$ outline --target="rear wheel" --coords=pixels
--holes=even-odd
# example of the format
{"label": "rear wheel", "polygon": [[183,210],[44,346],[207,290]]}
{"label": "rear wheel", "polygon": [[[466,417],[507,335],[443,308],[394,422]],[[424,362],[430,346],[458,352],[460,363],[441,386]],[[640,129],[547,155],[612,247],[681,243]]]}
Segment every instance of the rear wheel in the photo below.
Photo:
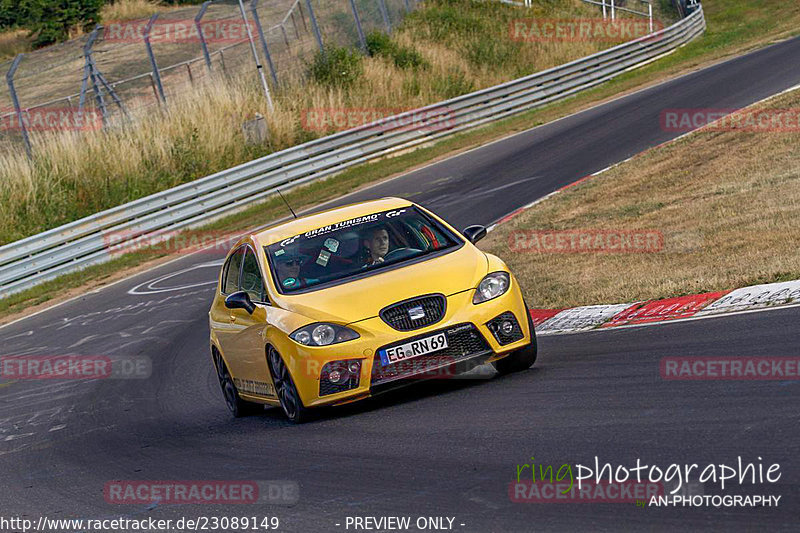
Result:
{"label": "rear wheel", "polygon": [[283,411],[290,422],[298,424],[306,421],[309,417],[309,410],[304,407],[301,399],[287,367],[278,353],[275,349],[270,347],[268,350],[268,357],[276,393]]}
{"label": "rear wheel", "polygon": [[238,391],[223,359],[219,354],[215,352],[214,357],[218,377],[225,401],[234,418],[239,418],[256,412],[263,409],[263,405],[243,400],[240,397]]}
{"label": "rear wheel", "polygon": [[529,345],[519,349],[502,359],[492,362],[498,373],[502,375],[526,370],[534,364],[537,358],[537,343],[535,331],[532,319],[526,305],[525,311],[528,317],[529,329],[531,333],[531,342]]}

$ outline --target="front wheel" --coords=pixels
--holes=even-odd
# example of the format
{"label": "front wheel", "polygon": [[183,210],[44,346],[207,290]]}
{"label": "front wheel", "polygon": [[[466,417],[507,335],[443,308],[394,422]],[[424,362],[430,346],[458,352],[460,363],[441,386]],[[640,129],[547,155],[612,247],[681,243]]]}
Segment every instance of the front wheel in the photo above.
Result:
{"label": "front wheel", "polygon": [[309,418],[309,413],[308,409],[304,407],[301,399],[287,367],[278,353],[274,348],[268,348],[268,357],[276,393],[283,411],[290,422],[297,424],[304,422]]}
{"label": "front wheel", "polygon": [[492,363],[498,373],[502,375],[526,370],[532,366],[536,362],[538,349],[534,326],[527,305],[525,311],[528,316],[528,321],[531,338],[530,344],[513,352],[509,355]]}

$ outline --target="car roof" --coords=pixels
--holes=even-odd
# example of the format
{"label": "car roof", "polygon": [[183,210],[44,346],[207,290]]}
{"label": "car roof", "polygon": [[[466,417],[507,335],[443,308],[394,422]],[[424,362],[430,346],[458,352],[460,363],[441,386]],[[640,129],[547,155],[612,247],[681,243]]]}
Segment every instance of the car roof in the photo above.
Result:
{"label": "car roof", "polygon": [[399,198],[383,198],[383,199],[361,202],[314,213],[271,226],[254,235],[255,239],[263,246],[267,246],[288,238],[328,225],[358,217],[394,209],[411,206],[413,202]]}

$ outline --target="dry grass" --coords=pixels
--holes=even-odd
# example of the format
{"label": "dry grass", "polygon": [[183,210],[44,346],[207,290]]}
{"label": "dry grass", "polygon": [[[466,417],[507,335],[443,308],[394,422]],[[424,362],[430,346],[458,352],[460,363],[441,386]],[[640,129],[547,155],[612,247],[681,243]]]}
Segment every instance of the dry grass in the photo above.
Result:
{"label": "dry grass", "polygon": [[123,21],[140,19],[149,17],[156,13],[163,13],[175,10],[180,8],[180,6],[170,6],[156,0],[118,0],[113,3],[108,3],[103,6],[101,10],[101,20],[106,21]]}
{"label": "dry grass", "polygon": [[[735,288],[748,285],[800,278],[800,152],[797,133],[732,131],[704,131],[641,155],[597,177],[538,204],[495,230],[481,247],[504,258],[515,271],[533,307],[556,308],[603,303],[617,303]],[[511,252],[512,231],[531,229],[653,229],[663,232],[666,248],[658,253],[623,254]],[[773,109],[800,108],[800,90],[766,102],[761,107]]]}
{"label": "dry grass", "polygon": [[22,29],[14,29],[0,32],[0,61],[11,59],[18,54],[30,51],[33,39],[29,35],[29,31]]}
{"label": "dry grass", "polygon": [[[0,221],[0,245],[96,212],[198,178],[276,150],[280,150],[326,133],[305,128],[300,120],[305,109],[385,109],[389,115],[396,109],[418,107],[563,63],[610,46],[608,42],[550,43],[517,43],[508,39],[509,22],[523,15],[531,16],[527,10],[487,4],[430,0],[425,8],[413,13],[395,37],[395,43],[414,49],[424,57],[424,65],[417,68],[400,68],[384,56],[363,59],[364,75],[347,89],[312,83],[288,85],[275,95],[275,113],[268,117],[271,136],[268,146],[246,146],[240,124],[257,113],[268,116],[265,100],[251,76],[234,81],[217,79],[181,94],[170,94],[169,113],[151,113],[140,116],[135,127],[125,127],[85,133],[33,133],[36,157],[30,162],[20,151],[0,157],[0,206],[5,214]],[[595,15],[593,7],[576,0],[550,6],[536,17],[565,18]],[[439,32],[441,21],[451,19],[456,12],[455,24],[475,26]]]}

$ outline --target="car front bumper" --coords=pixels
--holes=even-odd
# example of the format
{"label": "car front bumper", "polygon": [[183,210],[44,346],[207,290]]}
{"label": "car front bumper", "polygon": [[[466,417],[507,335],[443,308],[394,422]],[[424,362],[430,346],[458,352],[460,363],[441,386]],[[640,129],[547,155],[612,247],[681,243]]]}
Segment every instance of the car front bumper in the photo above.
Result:
{"label": "car front bumper", "polygon": [[[293,346],[294,356],[286,359],[304,405],[308,407],[346,403],[420,380],[435,379],[446,379],[480,364],[494,361],[530,344],[532,332],[529,327],[528,315],[518,286],[513,281],[509,291],[497,298],[477,305],[472,303],[474,289],[447,296],[447,308],[443,319],[426,327],[406,332],[396,331],[377,316],[347,325],[359,333],[359,339],[325,347]],[[448,348],[404,361],[404,365],[383,366],[377,352],[382,348],[434,335],[444,331],[448,339]],[[360,360],[360,373],[357,387],[331,394],[320,394],[321,372],[327,363]],[[518,340],[502,345],[487,324],[504,313],[512,313],[523,335]]]}

